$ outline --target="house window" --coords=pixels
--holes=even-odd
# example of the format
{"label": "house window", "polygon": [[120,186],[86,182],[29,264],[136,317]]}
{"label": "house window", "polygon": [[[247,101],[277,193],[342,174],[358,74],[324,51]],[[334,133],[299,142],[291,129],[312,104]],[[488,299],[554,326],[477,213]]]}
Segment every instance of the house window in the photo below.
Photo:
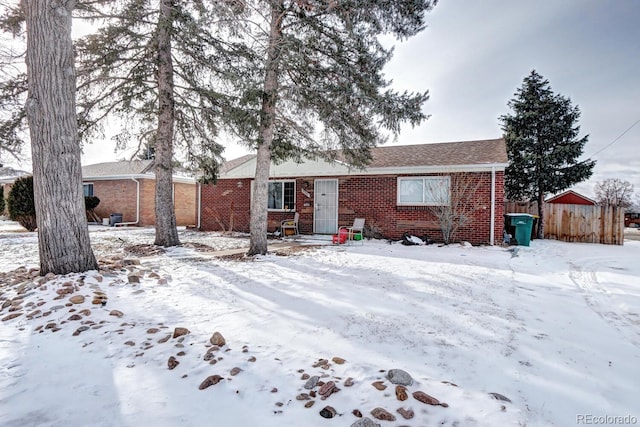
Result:
{"label": "house window", "polygon": [[84,196],[93,196],[94,194],[94,185],[92,184],[83,184],[83,188]]}
{"label": "house window", "polygon": [[268,210],[295,210],[295,181],[270,181],[268,188]]}
{"label": "house window", "polygon": [[398,180],[398,191],[397,204],[407,206],[445,206],[450,204],[450,177],[400,177]]}

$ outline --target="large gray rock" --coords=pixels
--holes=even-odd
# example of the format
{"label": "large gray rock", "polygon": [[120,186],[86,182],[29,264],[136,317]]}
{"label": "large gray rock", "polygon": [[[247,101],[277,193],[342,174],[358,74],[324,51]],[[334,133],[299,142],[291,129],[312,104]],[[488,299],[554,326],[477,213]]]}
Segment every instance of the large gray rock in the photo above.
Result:
{"label": "large gray rock", "polygon": [[391,383],[398,385],[409,386],[413,384],[413,380],[411,376],[405,371],[400,369],[392,369],[388,371],[387,378]]}
{"label": "large gray rock", "polygon": [[350,427],[380,427],[380,424],[374,422],[374,421],[367,417],[360,419],[353,423]]}
{"label": "large gray rock", "polygon": [[304,386],[305,389],[310,390],[314,388],[318,384],[319,378],[318,376],[312,376],[312,377],[308,379]]}

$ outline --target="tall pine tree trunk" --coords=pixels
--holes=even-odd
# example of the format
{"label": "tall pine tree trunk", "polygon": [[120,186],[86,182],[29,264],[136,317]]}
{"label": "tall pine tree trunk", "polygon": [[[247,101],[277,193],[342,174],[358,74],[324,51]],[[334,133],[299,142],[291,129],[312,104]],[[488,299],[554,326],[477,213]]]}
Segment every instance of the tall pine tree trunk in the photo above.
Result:
{"label": "tall pine tree trunk", "polygon": [[278,94],[278,64],[281,46],[282,33],[283,2],[279,0],[271,2],[271,15],[269,41],[263,92],[255,177],[251,210],[250,233],[250,247],[247,255],[267,254],[268,204],[268,185],[271,160],[271,149],[274,136],[277,98]]}
{"label": "tall pine tree trunk", "polygon": [[76,2],[72,0],[22,0],[22,7],[26,18],[27,40],[26,62],[29,93],[26,106],[31,141],[34,184],[34,194],[40,258],[40,274],[54,273],[61,274],[97,269],[97,263],[91,248],[86,217],[82,187],[80,148],[78,140],[75,101],[75,74],[73,46],[71,36],[72,11]]}
{"label": "tall pine tree trunk", "polygon": [[173,22],[174,8],[173,0],[161,0],[157,32],[158,54],[157,60],[158,72],[158,100],[159,104],[158,125],[155,143],[155,173],[156,177],[155,214],[156,233],[155,244],[162,246],[174,246],[180,244],[176,226],[176,220],[173,199],[172,165],[173,153],[173,140],[175,113],[173,67],[171,52],[171,35]]}

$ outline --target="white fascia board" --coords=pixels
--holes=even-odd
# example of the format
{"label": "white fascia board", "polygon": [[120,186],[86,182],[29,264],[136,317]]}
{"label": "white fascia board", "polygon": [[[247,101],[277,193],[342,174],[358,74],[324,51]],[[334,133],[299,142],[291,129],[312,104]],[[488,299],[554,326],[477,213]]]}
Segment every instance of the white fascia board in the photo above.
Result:
{"label": "white fascia board", "polygon": [[[155,175],[151,174],[129,174],[127,175],[116,175],[94,176],[83,176],[82,179],[84,181],[102,181],[119,180],[142,179],[146,179],[155,180]],[[190,178],[175,176],[172,177],[172,182],[177,183],[195,184],[196,182],[195,178]]]}
{"label": "white fascia board", "polygon": [[[341,176],[350,174],[350,168],[341,162],[335,162],[331,163],[322,159],[317,160],[307,161],[301,163],[297,163],[291,160],[279,164],[271,163],[269,176],[280,178],[306,176]],[[227,179],[254,178],[257,163],[255,158],[225,173],[220,175],[219,179]]]}
{"label": "white fascia board", "polygon": [[[395,167],[388,167],[360,169],[352,168],[340,162],[331,163],[322,160],[300,163],[300,164],[290,161],[277,165],[272,163],[270,169],[270,177],[284,178],[322,176],[352,176],[377,175],[424,174],[467,172],[479,172],[504,171],[507,165],[506,163],[458,165]],[[224,174],[220,175],[219,179],[227,179],[254,178],[256,163],[253,159]]]}
{"label": "white fascia board", "polygon": [[504,171],[507,165],[501,163],[499,164],[480,164],[458,165],[419,166],[403,167],[375,168],[371,168],[360,171],[355,170],[350,173],[350,175],[360,175],[411,174],[419,174],[424,173],[428,174],[443,173],[470,172],[490,172],[495,169],[497,171]]}

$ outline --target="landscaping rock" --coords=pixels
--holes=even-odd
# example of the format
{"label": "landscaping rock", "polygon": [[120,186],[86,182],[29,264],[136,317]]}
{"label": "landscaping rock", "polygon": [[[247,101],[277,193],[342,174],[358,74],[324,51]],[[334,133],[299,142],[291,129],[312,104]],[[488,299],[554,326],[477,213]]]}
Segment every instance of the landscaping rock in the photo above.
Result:
{"label": "landscaping rock", "polygon": [[378,390],[382,391],[386,389],[388,387],[382,383],[384,382],[382,381],[376,381],[372,383],[372,386]]}
{"label": "landscaping rock", "polygon": [[80,304],[84,302],[85,301],[85,297],[82,295],[73,295],[69,300],[71,303],[76,304]]}
{"label": "landscaping rock", "polygon": [[413,410],[411,409],[400,408],[396,411],[405,419],[412,419],[414,416],[415,415]]}
{"label": "landscaping rock", "polygon": [[491,392],[489,395],[498,400],[507,402],[511,403],[512,402],[510,399],[503,395],[498,393]]}
{"label": "landscaping rock", "polygon": [[214,375],[207,377],[200,385],[198,389],[203,390],[213,385],[215,385],[219,383],[222,379],[223,378],[218,375]]}
{"label": "landscaping rock", "polygon": [[367,417],[365,417],[354,422],[350,427],[380,427],[380,424],[374,422],[374,421]]}
{"label": "landscaping rock", "polygon": [[173,356],[170,356],[168,360],[168,366],[169,370],[172,370],[179,365],[180,362]]}
{"label": "landscaping rock", "polygon": [[423,403],[436,406],[440,405],[440,404],[439,400],[421,391],[417,391],[413,393],[413,397],[417,400]]}
{"label": "landscaping rock", "polygon": [[398,385],[409,386],[413,384],[413,380],[411,376],[405,371],[400,369],[390,369],[387,375],[387,379],[392,383]]}
{"label": "landscaping rock", "polygon": [[395,421],[396,417],[392,414],[379,406],[371,411],[371,415],[375,418],[380,420],[391,421]]}
{"label": "landscaping rock", "polygon": [[333,407],[329,406],[326,406],[320,411],[320,415],[324,418],[325,418],[329,419],[334,417],[335,416],[337,412],[336,411]]}
{"label": "landscaping rock", "polygon": [[308,379],[304,386],[305,389],[310,390],[312,389],[318,384],[319,378],[318,376],[312,376],[312,377]]}
{"label": "landscaping rock", "polygon": [[181,327],[177,327],[174,329],[173,336],[171,337],[176,338],[189,334],[190,332],[187,328]]}
{"label": "landscaping rock", "polygon": [[211,344],[217,346],[221,347],[225,345],[226,345],[226,341],[224,337],[223,337],[221,333],[216,331],[212,336],[210,339]]}
{"label": "landscaping rock", "polygon": [[404,401],[408,399],[408,397],[407,388],[401,385],[397,385],[395,390],[396,396],[399,401]]}

